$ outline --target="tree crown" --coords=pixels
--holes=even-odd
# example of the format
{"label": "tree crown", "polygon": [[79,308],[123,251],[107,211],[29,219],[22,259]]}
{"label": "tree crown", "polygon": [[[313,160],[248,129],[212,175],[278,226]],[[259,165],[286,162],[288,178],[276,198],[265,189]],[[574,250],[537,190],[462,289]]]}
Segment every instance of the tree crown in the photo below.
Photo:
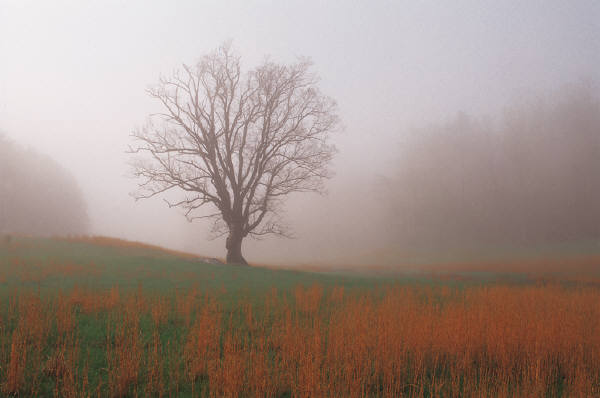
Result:
{"label": "tree crown", "polygon": [[[323,192],[323,181],[331,175],[329,164],[336,150],[329,140],[338,123],[335,100],[321,94],[317,86],[318,78],[310,71],[311,63],[305,58],[292,65],[281,65],[267,60],[253,69],[243,74],[239,56],[232,51],[230,45],[224,45],[215,51],[202,57],[195,66],[185,65],[168,77],[162,77],[157,85],[148,90],[149,95],[161,102],[164,112],[150,116],[146,124],[132,133],[136,145],[129,151],[140,154],[133,163],[134,175],[141,179],[138,190],[133,194],[137,198],[148,198],[175,188],[186,193],[179,201],[168,201],[169,206],[184,208],[187,219],[208,218],[213,220],[213,237],[235,230],[243,237],[249,235],[256,237],[268,234],[289,235],[289,229],[282,220],[280,212],[283,199],[293,192]],[[205,205],[213,205],[213,212],[200,214],[196,211]]]}

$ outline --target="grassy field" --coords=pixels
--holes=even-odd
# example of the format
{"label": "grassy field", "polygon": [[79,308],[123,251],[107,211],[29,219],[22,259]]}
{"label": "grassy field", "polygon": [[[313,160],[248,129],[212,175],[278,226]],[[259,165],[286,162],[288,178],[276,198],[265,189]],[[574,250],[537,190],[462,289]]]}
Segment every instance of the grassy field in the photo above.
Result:
{"label": "grassy field", "polygon": [[310,272],[207,264],[190,255],[139,244],[103,238],[83,239],[18,239],[0,247],[0,386],[2,394],[24,396],[98,397],[153,396],[263,396],[281,397],[352,396],[388,397],[403,396],[600,396],[600,279],[593,258],[586,258],[581,273],[524,273],[522,268],[500,274],[489,268],[430,269],[427,273],[365,272]]}

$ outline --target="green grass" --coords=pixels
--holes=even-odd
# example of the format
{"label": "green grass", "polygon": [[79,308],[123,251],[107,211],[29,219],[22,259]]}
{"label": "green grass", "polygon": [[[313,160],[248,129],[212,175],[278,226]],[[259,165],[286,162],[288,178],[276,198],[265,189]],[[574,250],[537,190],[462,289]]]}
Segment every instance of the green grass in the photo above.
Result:
{"label": "green grass", "polygon": [[[316,284],[323,287],[325,297],[336,287],[344,287],[349,294],[353,295],[368,291],[384,294],[386,285],[415,285],[420,287],[446,285],[461,287],[495,282],[527,284],[533,282],[522,274],[483,272],[465,272],[452,274],[447,278],[416,272],[389,272],[377,273],[341,271],[315,272],[204,263],[195,257],[146,246],[126,243],[113,245],[84,240],[18,238],[8,244],[0,244],[0,355],[0,363],[8,363],[12,333],[17,327],[17,319],[9,317],[11,300],[29,294],[41,298],[41,307],[53,312],[58,295],[68,294],[76,288],[88,292],[105,293],[116,286],[121,295],[121,307],[111,310],[88,313],[78,306],[75,312],[75,340],[81,344],[77,368],[79,372],[88,367],[90,391],[99,390],[102,396],[108,394],[107,351],[107,340],[119,322],[126,297],[166,298],[171,308],[167,322],[159,326],[161,346],[170,353],[164,359],[164,365],[176,374],[184,374],[183,351],[190,327],[205,303],[199,298],[189,325],[173,310],[178,298],[184,297],[192,291],[218,299],[219,309],[222,313],[221,330],[234,329],[243,335],[247,327],[245,317],[249,305],[257,318],[269,324],[270,320],[265,314],[265,299],[275,287],[280,303],[288,301],[294,307],[294,291],[299,286],[309,287]],[[36,359],[43,363],[55,352],[59,335],[55,326],[51,326],[41,358],[28,359],[27,377],[37,377],[38,391],[23,390],[22,396],[51,396],[56,384],[52,378],[44,376]],[[140,317],[139,330],[146,357],[155,328],[147,309]],[[165,388],[182,396],[191,396],[190,385],[178,380],[167,379]],[[200,380],[197,388],[206,389],[206,380]],[[327,300],[323,300],[323,314],[328,314]],[[5,378],[0,367],[0,382]],[[430,301],[438,298],[429,296]]]}
{"label": "green grass", "polygon": [[[198,259],[149,247],[118,247],[87,242],[56,239],[19,238],[0,246],[0,317],[6,332],[0,339],[7,355],[10,344],[10,335],[17,327],[16,321],[6,318],[11,298],[31,293],[42,298],[42,306],[53,301],[62,292],[67,294],[75,288],[90,291],[102,292],[117,287],[123,296],[141,293],[146,297],[167,297],[172,306],[176,297],[193,290],[219,297],[220,308],[228,313],[229,321],[233,327],[244,327],[244,318],[240,304],[245,303],[252,305],[257,314],[261,313],[265,295],[275,287],[279,295],[293,298],[292,290],[299,285],[309,286],[317,284],[328,290],[331,286],[340,286],[357,291],[400,281],[398,278],[352,274],[321,273],[204,263]],[[81,309],[75,312],[77,339],[82,344],[78,370],[82,370],[85,362],[89,369],[89,384],[107,394],[103,387],[108,384],[107,376],[106,339],[110,329],[109,322],[114,313],[106,312],[86,314]],[[188,332],[175,315],[170,315],[167,323],[161,326],[160,335],[162,346],[181,351]],[[41,377],[36,395],[51,397],[55,384],[51,378],[40,376],[40,364],[30,362],[26,374]],[[147,313],[140,318],[140,328],[144,346],[150,345],[153,326],[151,318]],[[44,361],[53,354],[58,332],[54,330],[48,334],[46,347],[40,360]],[[166,384],[169,391],[177,390],[182,397],[191,393],[188,385],[177,386],[172,379]],[[176,359],[182,355],[171,355],[164,361],[171,367],[184,366]],[[404,282],[408,283],[415,278],[405,278]],[[34,394],[28,391],[24,395]]]}
{"label": "green grass", "polygon": [[[252,295],[264,292],[273,287],[288,291],[298,285],[310,286],[316,283],[325,287],[338,286],[369,289],[377,286],[395,283],[409,284],[416,283],[440,284],[440,279],[430,273],[408,272],[393,272],[337,271],[321,272],[205,263],[196,258],[149,247],[118,247],[81,241],[71,241],[59,239],[20,238],[12,241],[10,245],[0,245],[0,294],[14,288],[36,288],[42,293],[71,289],[76,286],[94,289],[108,289],[115,286],[125,290],[142,288],[147,291],[162,293],[193,288],[209,291],[223,291],[234,294]],[[522,275],[493,272],[454,272],[456,278],[445,278],[443,284],[487,283],[499,279],[513,279],[517,282],[523,279]],[[56,264],[73,268],[71,271],[54,269]]]}
{"label": "green grass", "polygon": [[[204,263],[198,259],[172,253],[153,248],[135,247],[114,247],[85,242],[75,242],[57,239],[41,239],[22,238],[14,240],[9,246],[0,246],[0,294],[15,288],[39,289],[42,294],[71,289],[75,286],[94,289],[109,289],[116,286],[123,290],[142,288],[146,291],[163,293],[196,288],[205,291],[221,291],[237,295],[242,294],[250,296],[267,291],[273,287],[283,290],[288,290],[300,285],[344,286],[350,288],[367,288],[390,283],[409,283],[431,279],[419,274],[406,274],[384,275],[349,272],[316,272]],[[58,269],[56,264],[73,269]]]}

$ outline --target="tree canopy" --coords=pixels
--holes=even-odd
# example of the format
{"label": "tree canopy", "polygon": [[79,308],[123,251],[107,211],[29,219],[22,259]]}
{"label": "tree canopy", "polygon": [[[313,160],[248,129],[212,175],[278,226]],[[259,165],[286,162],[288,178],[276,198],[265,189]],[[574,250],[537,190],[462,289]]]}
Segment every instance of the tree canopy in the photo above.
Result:
{"label": "tree canopy", "polygon": [[78,185],[73,177],[68,172],[52,159],[29,149],[24,149],[0,135],[0,233],[39,236],[83,234],[88,232],[89,222],[86,206]]}
{"label": "tree canopy", "polygon": [[319,92],[317,78],[310,70],[310,62],[303,59],[291,65],[281,65],[268,60],[247,72],[243,72],[239,56],[227,44],[202,57],[194,66],[185,65],[170,76],[161,78],[159,84],[148,90],[149,95],[160,102],[163,112],[149,117],[148,122],[133,133],[135,144],[130,151],[139,155],[134,162],[134,173],[141,181],[135,198],[147,198],[175,189],[182,193],[177,201],[168,201],[170,206],[183,208],[188,219],[211,218],[213,236],[228,235],[226,245],[228,263],[245,263],[241,250],[242,240],[247,236],[259,237],[270,234],[288,236],[291,231],[280,215],[285,196],[298,192],[323,192],[323,180],[330,176],[329,163],[335,151],[328,138],[338,123],[335,101]]}
{"label": "tree canopy", "polygon": [[558,96],[512,104],[497,123],[485,122],[461,114],[448,123],[433,125],[413,130],[403,142],[395,176],[387,181],[383,202],[387,213],[386,222],[393,225],[391,236],[397,249],[404,254],[417,253],[427,256],[434,253],[469,252],[498,248],[532,248],[599,240],[600,235],[600,99],[592,87],[575,86],[562,89]]}

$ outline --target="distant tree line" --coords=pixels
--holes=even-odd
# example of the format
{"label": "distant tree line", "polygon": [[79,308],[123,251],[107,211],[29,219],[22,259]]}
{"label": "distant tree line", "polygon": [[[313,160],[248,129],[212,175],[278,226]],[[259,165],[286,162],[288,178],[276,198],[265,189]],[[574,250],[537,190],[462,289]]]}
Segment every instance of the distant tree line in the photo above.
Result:
{"label": "distant tree line", "polygon": [[452,122],[415,129],[403,143],[397,174],[385,183],[385,212],[392,217],[391,235],[397,248],[403,252],[424,253],[431,250],[477,250],[487,247],[527,247],[600,240],[600,103],[595,91],[586,85],[563,89],[558,97],[520,103],[506,110],[502,120],[497,124],[475,120],[461,113]]}
{"label": "distant tree line", "polygon": [[52,159],[28,149],[23,148],[11,142],[6,138],[0,135],[0,235],[7,234],[41,236],[79,234],[87,233],[89,224],[86,206],[78,185],[75,180],[68,172]]}

